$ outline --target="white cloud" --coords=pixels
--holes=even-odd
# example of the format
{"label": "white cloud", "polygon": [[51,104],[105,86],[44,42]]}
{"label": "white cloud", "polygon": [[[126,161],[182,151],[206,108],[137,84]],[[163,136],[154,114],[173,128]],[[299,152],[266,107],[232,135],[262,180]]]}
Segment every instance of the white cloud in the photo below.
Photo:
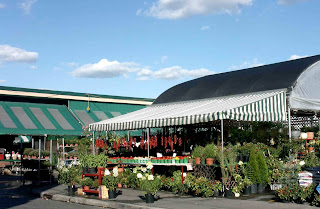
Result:
{"label": "white cloud", "polygon": [[30,14],[31,9],[33,5],[34,4],[38,1],[36,0],[24,0],[24,1],[18,4],[18,6],[22,9],[25,14]]}
{"label": "white cloud", "polygon": [[195,69],[191,70],[183,69],[182,67],[178,66],[171,66],[173,67],[164,68],[157,71],[153,72],[151,76],[155,79],[166,80],[171,80],[182,79],[187,77],[196,78],[212,74],[216,73],[207,69]]}
{"label": "white cloud", "polygon": [[31,69],[35,70],[35,69],[39,68],[37,66],[33,65],[31,65],[30,68]]}
{"label": "white cloud", "polygon": [[142,11],[141,9],[138,9],[136,13],[136,15],[140,15]]}
{"label": "white cloud", "polygon": [[80,66],[79,65],[79,63],[73,62],[68,62],[64,63],[61,63],[71,68],[76,67]]}
{"label": "white cloud", "polygon": [[139,77],[135,80],[149,80],[150,78],[146,76],[141,76],[143,77]]}
{"label": "white cloud", "polygon": [[287,60],[293,60],[307,57],[309,56],[303,56],[295,55],[291,55],[289,59]]}
{"label": "white cloud", "polygon": [[243,7],[252,5],[253,0],[157,0],[148,10],[144,11],[144,14],[150,16],[160,19],[177,19],[184,18],[196,15],[205,15],[226,13],[229,14],[240,13]]}
{"label": "white cloud", "polygon": [[139,76],[148,76],[152,75],[153,72],[151,70],[147,69],[142,69],[136,74]]}
{"label": "white cloud", "polygon": [[72,75],[76,77],[80,77],[101,78],[107,78],[123,76],[125,77],[127,73],[138,71],[140,70],[140,69],[136,63],[132,62],[126,62],[110,61],[106,59],[102,59],[97,63],[91,64],[86,64],[72,71]]}
{"label": "white cloud", "polygon": [[289,5],[302,2],[309,1],[311,0],[278,0],[278,4],[285,5]]}
{"label": "white cloud", "polygon": [[162,56],[161,59],[161,63],[165,63],[168,59],[168,56]]}
{"label": "white cloud", "polygon": [[264,65],[264,63],[259,62],[257,58],[255,58],[251,61],[245,61],[240,65],[232,65],[229,69],[229,70],[233,70],[244,69],[249,68],[256,67]]}
{"label": "white cloud", "polygon": [[0,80],[0,83],[5,83],[7,81],[5,80]]}
{"label": "white cloud", "polygon": [[20,62],[31,63],[37,61],[38,57],[38,53],[36,52],[29,52],[23,49],[10,46],[11,45],[0,45],[0,62]]}
{"label": "white cloud", "polygon": [[7,7],[6,6],[5,4],[1,3],[0,4],[0,9]]}
{"label": "white cloud", "polygon": [[211,27],[207,25],[203,26],[200,28],[200,30],[205,31],[205,30],[209,30]]}

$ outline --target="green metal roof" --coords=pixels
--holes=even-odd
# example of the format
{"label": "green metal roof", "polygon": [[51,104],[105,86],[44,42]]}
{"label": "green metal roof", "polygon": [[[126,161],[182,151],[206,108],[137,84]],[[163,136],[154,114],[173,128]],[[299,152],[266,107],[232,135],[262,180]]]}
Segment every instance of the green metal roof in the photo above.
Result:
{"label": "green metal roof", "polygon": [[22,88],[16,87],[0,86],[0,90],[17,91],[29,92],[36,93],[55,94],[63,95],[76,96],[87,96],[99,98],[119,99],[125,100],[142,101],[151,102],[155,101],[153,100],[155,99],[147,98],[127,97],[119,96],[103,95],[99,94],[83,93],[72,92],[64,91],[47,90],[39,89]]}
{"label": "green metal roof", "polygon": [[69,111],[66,106],[61,105],[43,104],[28,103],[12,102],[0,102],[0,134],[31,135],[45,135],[43,134],[51,135],[82,135],[82,127],[73,115]]}
{"label": "green metal roof", "polygon": [[141,109],[147,107],[143,105],[119,104],[113,103],[108,103],[90,102],[89,105],[90,111],[87,111],[88,103],[89,102],[81,101],[69,101],[69,109],[77,118],[77,119],[81,121],[83,125],[89,125],[90,123],[99,122],[99,121],[108,119]]}

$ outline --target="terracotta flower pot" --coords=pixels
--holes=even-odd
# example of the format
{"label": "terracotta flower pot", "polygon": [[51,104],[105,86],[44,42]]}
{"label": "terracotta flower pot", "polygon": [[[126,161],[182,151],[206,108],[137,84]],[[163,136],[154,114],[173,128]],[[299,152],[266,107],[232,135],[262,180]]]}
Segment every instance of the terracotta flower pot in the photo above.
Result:
{"label": "terracotta flower pot", "polygon": [[122,184],[120,183],[119,182],[117,186],[119,187],[117,188],[122,188]]}
{"label": "terracotta flower pot", "polygon": [[209,165],[213,165],[214,159],[215,158],[206,158],[206,164]]}
{"label": "terracotta flower pot", "polygon": [[84,186],[84,190],[90,190],[90,186]]}
{"label": "terracotta flower pot", "polygon": [[309,152],[310,152],[314,151],[314,147],[308,147]]}
{"label": "terracotta flower pot", "polygon": [[195,158],[195,163],[197,164],[201,164],[201,158]]}
{"label": "terracotta flower pot", "polygon": [[307,139],[314,139],[314,132],[307,132]]}

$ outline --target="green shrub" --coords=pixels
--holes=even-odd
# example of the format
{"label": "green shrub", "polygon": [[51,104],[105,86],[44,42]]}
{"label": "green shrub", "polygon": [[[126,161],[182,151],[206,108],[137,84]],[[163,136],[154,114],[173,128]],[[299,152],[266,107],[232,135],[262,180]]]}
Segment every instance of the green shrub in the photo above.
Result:
{"label": "green shrub", "polygon": [[205,149],[201,146],[197,145],[193,148],[192,156],[195,158],[203,158],[204,150]]}
{"label": "green shrub", "polygon": [[251,149],[249,160],[246,169],[246,173],[249,179],[253,184],[258,183],[261,181],[260,178],[259,166],[257,160],[256,152],[255,149]]}
{"label": "green shrub", "polygon": [[261,183],[266,184],[268,181],[268,168],[265,160],[265,156],[263,155],[262,151],[259,151],[256,153],[257,157],[256,159],[258,164],[259,170],[259,177],[260,175],[259,182],[257,183]]}
{"label": "green shrub", "polygon": [[212,144],[207,144],[204,149],[204,158],[214,158],[216,157],[217,149],[216,144],[215,146],[212,142]]}
{"label": "green shrub", "polygon": [[90,177],[86,177],[82,179],[81,182],[81,186],[92,186],[93,185],[93,181]]}

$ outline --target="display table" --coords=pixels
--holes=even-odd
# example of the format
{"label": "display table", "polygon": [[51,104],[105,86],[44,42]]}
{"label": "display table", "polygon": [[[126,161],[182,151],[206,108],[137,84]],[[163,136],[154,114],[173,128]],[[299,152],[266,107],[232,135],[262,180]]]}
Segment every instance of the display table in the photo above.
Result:
{"label": "display table", "polygon": [[[186,167],[187,169],[187,171],[193,170],[193,164],[191,163],[152,163],[153,166],[179,166],[181,167],[182,183],[184,180],[183,173],[184,169],[182,168]],[[122,165],[123,171],[124,174],[124,165],[128,165],[137,166],[143,165],[145,166],[148,164],[146,163],[128,163],[121,162],[117,163],[107,163],[110,164],[118,164]],[[154,171],[152,168],[152,173],[154,176]]]}
{"label": "display table", "polygon": [[[82,173],[82,180],[84,176],[91,177],[98,177],[99,185],[100,186],[101,186],[101,182],[103,175],[104,177],[104,172],[102,172],[106,169],[104,168],[98,168],[98,173],[93,174],[89,173]],[[83,192],[90,193],[97,193],[98,195],[99,191],[98,190],[94,190],[90,189],[91,190],[84,190],[83,188]]]}

